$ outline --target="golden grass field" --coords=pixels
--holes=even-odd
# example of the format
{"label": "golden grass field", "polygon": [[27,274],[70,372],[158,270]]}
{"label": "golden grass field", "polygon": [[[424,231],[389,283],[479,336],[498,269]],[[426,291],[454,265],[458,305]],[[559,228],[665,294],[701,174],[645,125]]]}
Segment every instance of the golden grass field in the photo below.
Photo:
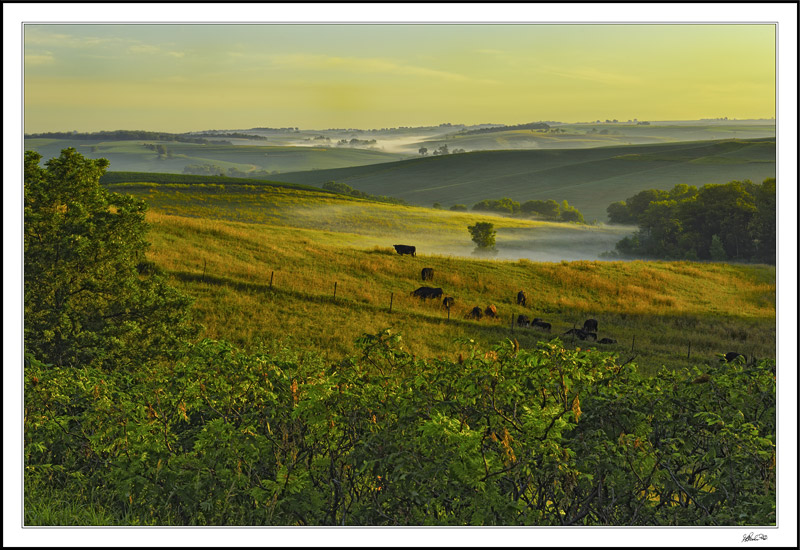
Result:
{"label": "golden grass field", "polygon": [[[618,343],[603,346],[562,336],[565,346],[606,349],[625,359],[635,355],[640,368],[653,373],[657,368],[718,361],[717,354],[733,351],[760,358],[775,358],[775,266],[678,262],[536,261],[483,259],[427,252],[419,243],[436,242],[435,251],[470,242],[466,225],[491,218],[498,229],[498,248],[503,228],[532,231],[558,229],[558,224],[383,204],[294,190],[242,189],[238,191],[139,185],[120,186],[150,201],[151,258],[171,275],[175,285],[197,299],[193,311],[205,328],[202,336],[227,340],[247,348],[293,345],[323,353],[334,359],[354,353],[353,341],[363,333],[389,327],[403,334],[406,349],[421,357],[446,356],[455,353],[454,339],[467,336],[486,346],[504,338],[516,338],[523,347],[561,334],[590,317],[599,321],[598,338],[615,338]],[[409,295],[418,286],[435,286],[456,299],[449,318],[440,300],[424,301]],[[511,318],[519,314],[542,318],[553,325],[551,334],[511,326]],[[464,315],[475,306],[485,308],[491,303],[497,307],[498,319],[467,320]],[[396,255],[390,244],[418,244],[417,257]],[[419,274],[424,266],[434,268],[434,281],[422,282]],[[562,231],[576,233],[603,229],[568,225]],[[515,304],[519,289],[528,294],[527,308]]]}

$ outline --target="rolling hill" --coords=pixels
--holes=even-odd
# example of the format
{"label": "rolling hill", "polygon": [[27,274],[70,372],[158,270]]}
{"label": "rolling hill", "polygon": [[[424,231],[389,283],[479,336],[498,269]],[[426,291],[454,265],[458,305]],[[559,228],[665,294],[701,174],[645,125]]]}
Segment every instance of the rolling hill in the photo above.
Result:
{"label": "rolling hill", "polygon": [[461,203],[469,206],[483,199],[508,197],[521,202],[532,199],[568,201],[582,212],[587,220],[607,220],[606,207],[612,202],[622,200],[642,190],[651,188],[668,189],[680,183],[698,186],[747,179],[758,181],[775,176],[775,140],[770,138],[747,140],[719,140],[572,149],[483,151],[421,158],[356,167],[287,173],[275,178],[287,182],[318,186],[330,181],[342,182],[367,193],[401,198],[412,204],[429,206],[437,202],[445,206]]}
{"label": "rolling hill", "polygon": [[627,123],[598,123],[556,124],[545,130],[508,128],[504,127],[483,129],[478,133],[468,130],[432,137],[418,143],[409,143],[407,152],[416,154],[418,147],[426,147],[431,152],[442,145],[447,145],[450,149],[461,148],[467,151],[507,149],[563,149],[634,145],[649,143],[667,143],[727,139],[740,139],[775,138],[775,125],[766,121],[734,121],[716,122],[688,121],[686,122],[657,122],[645,124]]}
{"label": "rolling hill", "polygon": [[[110,141],[77,139],[27,138],[24,143],[25,149],[39,152],[46,159],[57,157],[62,149],[72,147],[88,158],[107,158],[114,170],[148,172],[183,173],[187,166],[207,165],[217,167],[226,173],[231,168],[244,172],[252,170],[265,170],[273,173],[291,171],[339,168],[391,161],[402,159],[405,155],[367,149],[330,147],[249,145],[203,144],[170,141],[134,140]],[[168,155],[160,155],[147,145],[161,145],[167,148]]]}

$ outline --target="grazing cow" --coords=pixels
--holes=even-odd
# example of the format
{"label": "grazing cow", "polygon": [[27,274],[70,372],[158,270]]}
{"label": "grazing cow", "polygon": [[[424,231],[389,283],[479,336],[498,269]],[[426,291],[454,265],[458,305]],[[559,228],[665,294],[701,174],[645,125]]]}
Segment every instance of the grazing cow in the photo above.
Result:
{"label": "grazing cow", "polygon": [[588,319],[584,322],[583,329],[586,332],[597,332],[598,328],[598,323],[596,319]]}
{"label": "grazing cow", "polygon": [[469,319],[473,319],[480,320],[484,314],[479,306],[475,306],[467,315],[468,320]]}
{"label": "grazing cow", "polygon": [[425,287],[421,287],[410,293],[417,297],[425,299],[430,298],[440,298],[443,294],[443,290],[440,288]]}
{"label": "grazing cow", "polygon": [[550,332],[551,328],[551,324],[547,322],[545,322],[539,318],[535,318],[530,324],[534,327],[540,328],[546,332]]}
{"label": "grazing cow", "polygon": [[526,302],[527,300],[524,291],[519,291],[517,295],[517,304],[519,305],[526,306]]}
{"label": "grazing cow", "polygon": [[618,342],[614,339],[608,338],[604,338],[598,341],[599,344],[614,344]]}
{"label": "grazing cow", "polygon": [[565,332],[564,335],[568,335],[571,334],[576,336],[582,340],[590,340],[597,341],[597,334],[592,332],[585,331],[581,329],[577,329],[573,328]]}
{"label": "grazing cow", "polygon": [[490,304],[485,310],[485,315],[488,317],[496,318],[497,317],[497,313],[496,306],[492,304]]}
{"label": "grazing cow", "polygon": [[415,246],[403,245],[393,245],[395,249],[399,255],[404,255],[408,254],[414,256],[415,256],[416,249]]}
{"label": "grazing cow", "polygon": [[421,277],[423,281],[428,280],[432,280],[433,276],[433,268],[423,268],[421,272]]}
{"label": "grazing cow", "polygon": [[735,360],[741,356],[742,360],[746,362],[747,359],[745,355],[737,353],[738,352],[729,352],[724,355],[724,361],[727,362],[731,362]]}
{"label": "grazing cow", "polygon": [[531,323],[529,318],[527,316],[523,315],[519,315],[517,319],[517,324],[522,327],[530,326]]}
{"label": "grazing cow", "polygon": [[454,302],[454,298],[452,297],[445,297],[443,300],[442,306],[447,309],[449,309],[453,306]]}

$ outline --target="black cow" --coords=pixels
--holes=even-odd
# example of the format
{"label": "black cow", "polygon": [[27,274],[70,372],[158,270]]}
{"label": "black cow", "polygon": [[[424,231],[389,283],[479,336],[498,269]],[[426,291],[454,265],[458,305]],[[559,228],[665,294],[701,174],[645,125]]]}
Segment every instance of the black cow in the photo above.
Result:
{"label": "black cow", "polygon": [[496,307],[492,304],[490,304],[485,310],[485,315],[488,317],[496,318],[497,316],[497,311]]}
{"label": "black cow", "polygon": [[608,338],[604,338],[598,341],[599,344],[614,344],[618,342],[614,339]]}
{"label": "black cow", "polygon": [[473,319],[480,320],[484,314],[479,306],[475,306],[467,315],[468,320],[469,319]]}
{"label": "black cow", "polygon": [[525,291],[519,291],[517,295],[517,304],[519,305],[526,306],[526,296],[524,292]]}
{"label": "black cow", "polygon": [[442,297],[443,293],[442,288],[421,287],[410,293],[417,297],[426,299],[429,298],[438,298]]}
{"label": "black cow", "polygon": [[454,302],[454,298],[452,297],[445,297],[443,300],[442,306],[445,308],[449,309],[453,306]]}
{"label": "black cow", "polygon": [[727,362],[731,362],[735,360],[740,357],[746,362],[747,359],[745,355],[737,353],[738,352],[729,352],[724,355],[724,361]]}
{"label": "black cow", "polygon": [[537,327],[545,331],[546,332],[550,332],[551,328],[551,324],[547,322],[545,322],[541,319],[539,318],[535,318],[531,323],[532,327]]}
{"label": "black cow", "polygon": [[527,316],[523,315],[519,315],[517,319],[517,324],[522,327],[530,326],[531,323],[529,318]]}
{"label": "black cow", "polygon": [[432,280],[433,276],[433,268],[423,268],[421,272],[421,277],[423,281],[428,280]]}
{"label": "black cow", "polygon": [[588,319],[584,322],[583,329],[586,332],[597,332],[598,328],[598,323],[596,319]]}
{"label": "black cow", "polygon": [[583,329],[574,329],[574,328],[565,332],[564,335],[572,334],[576,336],[582,340],[590,340],[597,341],[597,334],[592,332],[581,330]]}
{"label": "black cow", "polygon": [[404,255],[408,254],[414,256],[415,256],[416,249],[415,246],[403,245],[393,245],[395,249],[399,255]]}

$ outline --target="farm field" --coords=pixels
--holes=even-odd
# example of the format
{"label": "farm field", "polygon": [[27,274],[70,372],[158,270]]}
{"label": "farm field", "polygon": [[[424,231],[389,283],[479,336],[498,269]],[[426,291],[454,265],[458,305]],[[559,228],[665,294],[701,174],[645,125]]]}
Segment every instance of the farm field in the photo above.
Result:
{"label": "farm field", "polygon": [[[560,335],[569,348],[598,348],[598,344],[576,340],[562,334],[590,317],[599,320],[598,338],[610,337],[618,343],[600,347],[627,359],[634,355],[643,372],[652,374],[660,368],[715,363],[720,352],[736,351],[761,358],[775,358],[775,270],[772,266],[661,262],[549,261],[482,259],[471,256],[466,225],[490,218],[498,227],[498,249],[512,248],[527,239],[533,244],[570,233],[586,236],[599,229],[382,204],[293,190],[197,189],[188,192],[179,186],[116,184],[111,189],[141,196],[151,204],[151,259],[169,272],[176,286],[197,299],[194,310],[208,337],[224,339],[246,348],[262,344],[315,350],[337,359],[353,353],[352,343],[363,333],[390,327],[403,334],[405,346],[421,358],[452,355],[456,338],[467,336],[486,346],[505,338],[516,338],[523,347]],[[425,302],[409,294],[423,284],[438,287],[456,299],[449,319],[439,300]],[[511,316],[541,317],[552,324],[552,334],[511,326]],[[467,320],[465,316],[475,306],[485,309],[491,303],[497,307],[498,319]],[[416,244],[417,257],[397,256],[391,244]],[[422,267],[433,267],[435,275],[431,283],[419,280]],[[514,300],[519,289],[528,293],[528,307],[518,306]],[[426,236],[436,234],[435,243]]]}
{"label": "farm field", "polygon": [[665,122],[655,122],[645,125],[622,123],[602,123],[554,124],[549,130],[505,130],[501,128],[491,132],[470,134],[468,129],[409,144],[405,150],[409,153],[416,153],[419,147],[427,147],[430,152],[445,144],[451,149],[462,148],[467,151],[509,149],[567,149],[630,145],[728,139],[738,139],[775,138],[775,125],[766,121],[750,121],[718,123],[714,124],[692,121],[691,123]]}
{"label": "farm field", "polygon": [[[226,171],[232,168],[245,172],[252,170],[264,170],[275,172],[337,168],[403,159],[404,155],[373,150],[352,148],[276,146],[266,145],[262,142],[246,145],[200,144],[169,141],[163,142],[148,140],[105,141],[38,138],[27,138],[24,144],[26,150],[36,150],[46,159],[58,156],[63,148],[73,147],[88,158],[107,158],[115,170],[128,171],[183,173],[185,167],[192,165],[211,165],[219,167]],[[158,153],[147,148],[145,144],[164,145],[170,153],[168,157],[160,157]]]}
{"label": "farm field", "polygon": [[470,206],[484,199],[510,198],[519,202],[535,199],[560,201],[565,200],[582,212],[587,221],[607,219],[606,207],[648,188],[668,189],[679,183],[700,186],[707,184],[749,179],[756,182],[775,176],[775,141],[768,139],[754,139],[629,146],[619,146],[564,150],[519,150],[476,152],[430,157],[358,167],[279,174],[282,181],[319,186],[328,181],[335,180],[371,194],[396,196],[412,204],[429,206],[437,202],[446,207],[460,203]]}

